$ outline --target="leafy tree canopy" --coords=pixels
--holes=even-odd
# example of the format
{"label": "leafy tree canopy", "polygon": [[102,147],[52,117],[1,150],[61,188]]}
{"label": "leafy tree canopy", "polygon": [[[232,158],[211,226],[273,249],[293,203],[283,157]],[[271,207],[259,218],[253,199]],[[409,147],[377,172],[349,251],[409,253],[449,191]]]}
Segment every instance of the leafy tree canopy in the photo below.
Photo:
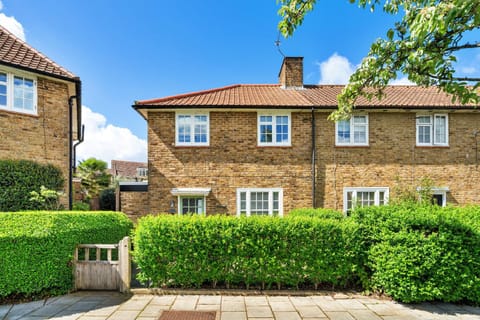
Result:
{"label": "leafy tree canopy", "polygon": [[[330,116],[334,120],[349,118],[359,95],[369,99],[383,97],[383,88],[400,73],[407,75],[409,80],[421,86],[436,86],[453,96],[453,100],[465,104],[469,103],[479,105],[480,97],[477,90],[480,85],[480,77],[459,77],[455,73],[456,54],[463,50],[472,50],[480,48],[480,41],[470,42],[464,39],[473,35],[480,26],[480,0],[348,0],[352,3],[357,3],[362,8],[369,8],[373,11],[380,5],[386,13],[395,15],[403,13],[402,19],[386,32],[386,39],[378,39],[372,44],[369,52],[359,67],[350,78],[349,82],[338,97],[338,110]],[[279,30],[285,37],[292,36],[296,28],[301,25],[306,14],[314,9],[317,0],[277,0],[281,7],[278,12],[283,17],[278,26]]]}
{"label": "leafy tree canopy", "polygon": [[97,197],[102,190],[109,186],[110,182],[111,175],[107,171],[108,166],[105,161],[94,158],[90,158],[80,162],[77,168],[76,176],[81,178],[82,187],[87,195],[87,196],[92,197]]}

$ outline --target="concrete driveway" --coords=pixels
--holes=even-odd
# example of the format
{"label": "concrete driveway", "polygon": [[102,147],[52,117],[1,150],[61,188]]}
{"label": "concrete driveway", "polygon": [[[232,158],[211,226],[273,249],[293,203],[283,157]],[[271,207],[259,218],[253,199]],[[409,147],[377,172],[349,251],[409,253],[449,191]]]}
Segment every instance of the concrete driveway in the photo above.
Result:
{"label": "concrete driveway", "polygon": [[318,319],[343,320],[358,320],[437,319],[480,319],[480,308],[468,306],[439,303],[426,303],[414,305],[401,304],[395,302],[367,297],[342,294],[303,296],[275,296],[257,295],[253,296],[227,295],[159,295],[144,294],[124,295],[114,292],[78,292],[45,300],[21,304],[9,305],[0,305],[0,320],[24,319],[29,320],[38,319],[87,320],[155,320],[159,318],[164,310],[207,311],[216,311],[216,320],[314,320]]}

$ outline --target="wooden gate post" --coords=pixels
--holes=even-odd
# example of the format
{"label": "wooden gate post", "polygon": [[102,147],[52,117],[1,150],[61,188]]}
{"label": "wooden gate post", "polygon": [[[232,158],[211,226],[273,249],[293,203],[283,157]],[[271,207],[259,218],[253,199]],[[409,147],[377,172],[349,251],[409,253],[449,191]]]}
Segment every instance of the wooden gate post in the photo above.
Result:
{"label": "wooden gate post", "polygon": [[123,293],[129,292],[130,288],[131,276],[131,272],[130,249],[130,238],[127,236],[120,241],[118,246],[119,264],[120,282],[120,286],[119,291]]}

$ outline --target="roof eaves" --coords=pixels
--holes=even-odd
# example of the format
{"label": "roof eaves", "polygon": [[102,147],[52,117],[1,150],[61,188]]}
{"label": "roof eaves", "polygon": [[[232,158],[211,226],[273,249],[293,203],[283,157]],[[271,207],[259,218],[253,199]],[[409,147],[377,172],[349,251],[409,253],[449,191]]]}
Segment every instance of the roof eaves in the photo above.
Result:
{"label": "roof eaves", "polygon": [[4,65],[5,66],[22,70],[54,78],[66,81],[73,82],[78,82],[80,78],[76,76],[69,77],[60,75],[55,73],[51,73],[46,71],[42,71],[34,68],[31,68],[16,64],[3,61],[0,61],[0,65]]}

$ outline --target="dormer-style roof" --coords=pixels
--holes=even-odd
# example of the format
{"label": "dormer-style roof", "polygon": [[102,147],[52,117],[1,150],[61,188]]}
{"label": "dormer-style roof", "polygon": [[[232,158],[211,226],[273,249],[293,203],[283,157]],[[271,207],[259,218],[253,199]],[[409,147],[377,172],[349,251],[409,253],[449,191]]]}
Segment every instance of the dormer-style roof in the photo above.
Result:
{"label": "dormer-style roof", "polygon": [[0,25],[0,64],[29,71],[43,74],[66,80],[78,80],[77,76],[56,63],[14,35],[4,27]]}

